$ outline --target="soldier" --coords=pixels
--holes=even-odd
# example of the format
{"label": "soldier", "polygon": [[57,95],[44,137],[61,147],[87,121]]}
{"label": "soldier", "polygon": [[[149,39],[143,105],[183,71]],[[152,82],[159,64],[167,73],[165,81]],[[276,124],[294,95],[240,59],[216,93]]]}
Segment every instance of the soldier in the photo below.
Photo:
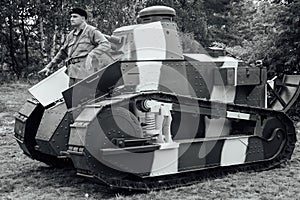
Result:
{"label": "soldier", "polygon": [[66,61],[67,70],[66,72],[70,78],[69,86],[70,86],[85,78],[91,74],[96,70],[94,65],[92,63],[99,58],[102,54],[110,49],[110,44],[103,34],[96,28],[86,23],[87,16],[87,12],[80,8],[75,8],[70,11],[70,22],[74,29],[67,36],[65,42],[56,55],[49,64],[47,64],[45,68],[38,72],[41,73],[45,73],[46,77],[50,72],[52,67],[59,64],[64,60]]}

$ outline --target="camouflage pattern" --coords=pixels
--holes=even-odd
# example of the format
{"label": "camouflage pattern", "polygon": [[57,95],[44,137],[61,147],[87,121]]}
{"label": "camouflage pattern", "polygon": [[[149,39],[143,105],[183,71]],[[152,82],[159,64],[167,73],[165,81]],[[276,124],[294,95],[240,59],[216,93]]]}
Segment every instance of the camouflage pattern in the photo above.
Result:
{"label": "camouflage pattern", "polygon": [[[30,155],[37,152],[43,155],[50,155],[57,159],[70,159],[77,170],[77,174],[102,181],[111,186],[126,188],[141,188],[146,189],[152,186],[146,182],[154,179],[159,187],[161,176],[170,175],[174,176],[188,172],[199,171],[215,168],[245,165],[279,163],[290,158],[296,143],[295,129],[292,122],[283,112],[267,109],[267,84],[266,69],[262,67],[248,67],[240,60],[224,55],[216,57],[205,54],[184,54],[173,18],[175,14],[172,10],[159,7],[163,12],[162,16],[150,16],[151,9],[141,12],[141,24],[122,27],[115,30],[112,36],[107,38],[113,43],[111,54],[115,61],[84,79],[63,92],[63,101],[54,102],[38,111],[39,115],[35,118],[41,121],[30,135],[30,141],[34,147],[24,140],[24,136],[28,135],[26,127],[32,124],[32,117],[40,103],[26,105],[17,118],[15,133],[21,148]],[[299,77],[294,79],[290,78],[291,85],[299,85]],[[283,99],[293,101],[296,97]],[[290,92],[296,95],[298,90]],[[30,114],[25,110],[30,107]],[[33,150],[27,151],[29,145]],[[41,159],[37,155],[34,159]]]}

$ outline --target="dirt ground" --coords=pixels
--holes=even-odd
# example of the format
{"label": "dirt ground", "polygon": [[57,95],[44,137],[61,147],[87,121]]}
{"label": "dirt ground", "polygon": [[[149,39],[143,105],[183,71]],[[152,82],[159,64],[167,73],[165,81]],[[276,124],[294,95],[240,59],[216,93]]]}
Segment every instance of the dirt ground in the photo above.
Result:
{"label": "dirt ground", "polygon": [[66,169],[55,169],[37,161],[32,160],[24,155],[13,137],[14,133],[14,116],[30,95],[27,90],[30,86],[27,84],[10,84],[0,85],[0,199],[53,199],[57,200],[88,199],[159,199],[259,199],[300,199],[300,147],[298,143],[294,152],[292,159],[286,164],[275,169],[261,172],[240,172],[228,175],[221,178],[212,178],[201,182],[192,186],[146,193],[127,193],[109,189],[106,186],[90,182],[83,178],[76,176],[74,170]]}

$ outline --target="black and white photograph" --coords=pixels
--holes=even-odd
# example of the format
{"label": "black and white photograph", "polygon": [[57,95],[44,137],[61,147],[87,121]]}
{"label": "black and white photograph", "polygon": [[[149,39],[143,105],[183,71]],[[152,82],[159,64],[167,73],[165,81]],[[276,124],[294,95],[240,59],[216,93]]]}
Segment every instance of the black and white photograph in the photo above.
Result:
{"label": "black and white photograph", "polygon": [[163,200],[208,200],[212,199],[237,200],[300,199],[300,146],[297,139],[300,135],[300,0],[81,0],[1,0],[0,5],[1,12],[0,47],[0,200],[132,200],[158,199]]}

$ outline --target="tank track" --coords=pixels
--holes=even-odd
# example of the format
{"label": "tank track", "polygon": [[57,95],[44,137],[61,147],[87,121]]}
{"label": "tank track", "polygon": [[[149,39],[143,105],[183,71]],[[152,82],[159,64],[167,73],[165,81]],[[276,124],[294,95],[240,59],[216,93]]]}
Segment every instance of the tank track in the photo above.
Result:
{"label": "tank track", "polygon": [[32,159],[40,161],[50,166],[59,168],[63,168],[67,167],[69,168],[73,168],[73,163],[69,158],[65,157],[59,157],[40,152],[37,148],[37,143],[35,138],[37,133],[37,130],[45,110],[45,109],[36,99],[32,98],[27,100],[24,107],[16,114],[15,131],[14,136],[20,147],[23,151],[23,153]]}
{"label": "tank track", "polygon": [[187,172],[182,174],[178,174],[160,177],[136,180],[130,180],[120,177],[120,179],[111,179],[108,177],[98,174],[94,174],[94,179],[99,180],[107,185],[113,189],[122,189],[136,191],[152,191],[165,189],[169,189],[186,186],[192,185],[200,182],[206,178],[210,178],[219,177],[232,173],[248,171],[248,172],[255,171],[262,171],[271,169],[276,167],[290,159],[290,150],[295,146],[290,140],[284,149],[284,150],[277,158],[271,161],[267,161],[238,166],[224,167],[200,170],[195,172]]}
{"label": "tank track", "polygon": [[[219,102],[215,102],[217,107],[224,108],[231,111],[254,113],[263,114],[269,116],[278,116],[287,128],[286,141],[280,153],[275,157],[269,160],[265,160],[256,162],[239,165],[224,167],[216,167],[201,169],[195,171],[149,178],[141,178],[130,174],[115,172],[116,175],[112,177],[103,175],[106,173],[114,173],[111,169],[102,164],[94,160],[90,154],[86,151],[82,152],[86,155],[86,158],[90,158],[89,161],[93,166],[101,168],[104,173],[88,174],[79,172],[79,174],[92,178],[105,184],[112,188],[141,191],[145,191],[167,189],[191,185],[200,182],[205,178],[218,177],[230,173],[241,171],[259,171],[271,169],[287,161],[291,158],[296,142],[296,135],[293,123],[285,113],[278,111],[242,105],[230,104],[224,104]],[[161,101],[165,101],[176,102],[180,98],[181,103],[194,104],[195,102],[202,108],[210,108],[212,103],[212,102],[201,99],[192,99],[187,97],[163,93],[150,94],[144,93],[129,98],[146,98]]]}

